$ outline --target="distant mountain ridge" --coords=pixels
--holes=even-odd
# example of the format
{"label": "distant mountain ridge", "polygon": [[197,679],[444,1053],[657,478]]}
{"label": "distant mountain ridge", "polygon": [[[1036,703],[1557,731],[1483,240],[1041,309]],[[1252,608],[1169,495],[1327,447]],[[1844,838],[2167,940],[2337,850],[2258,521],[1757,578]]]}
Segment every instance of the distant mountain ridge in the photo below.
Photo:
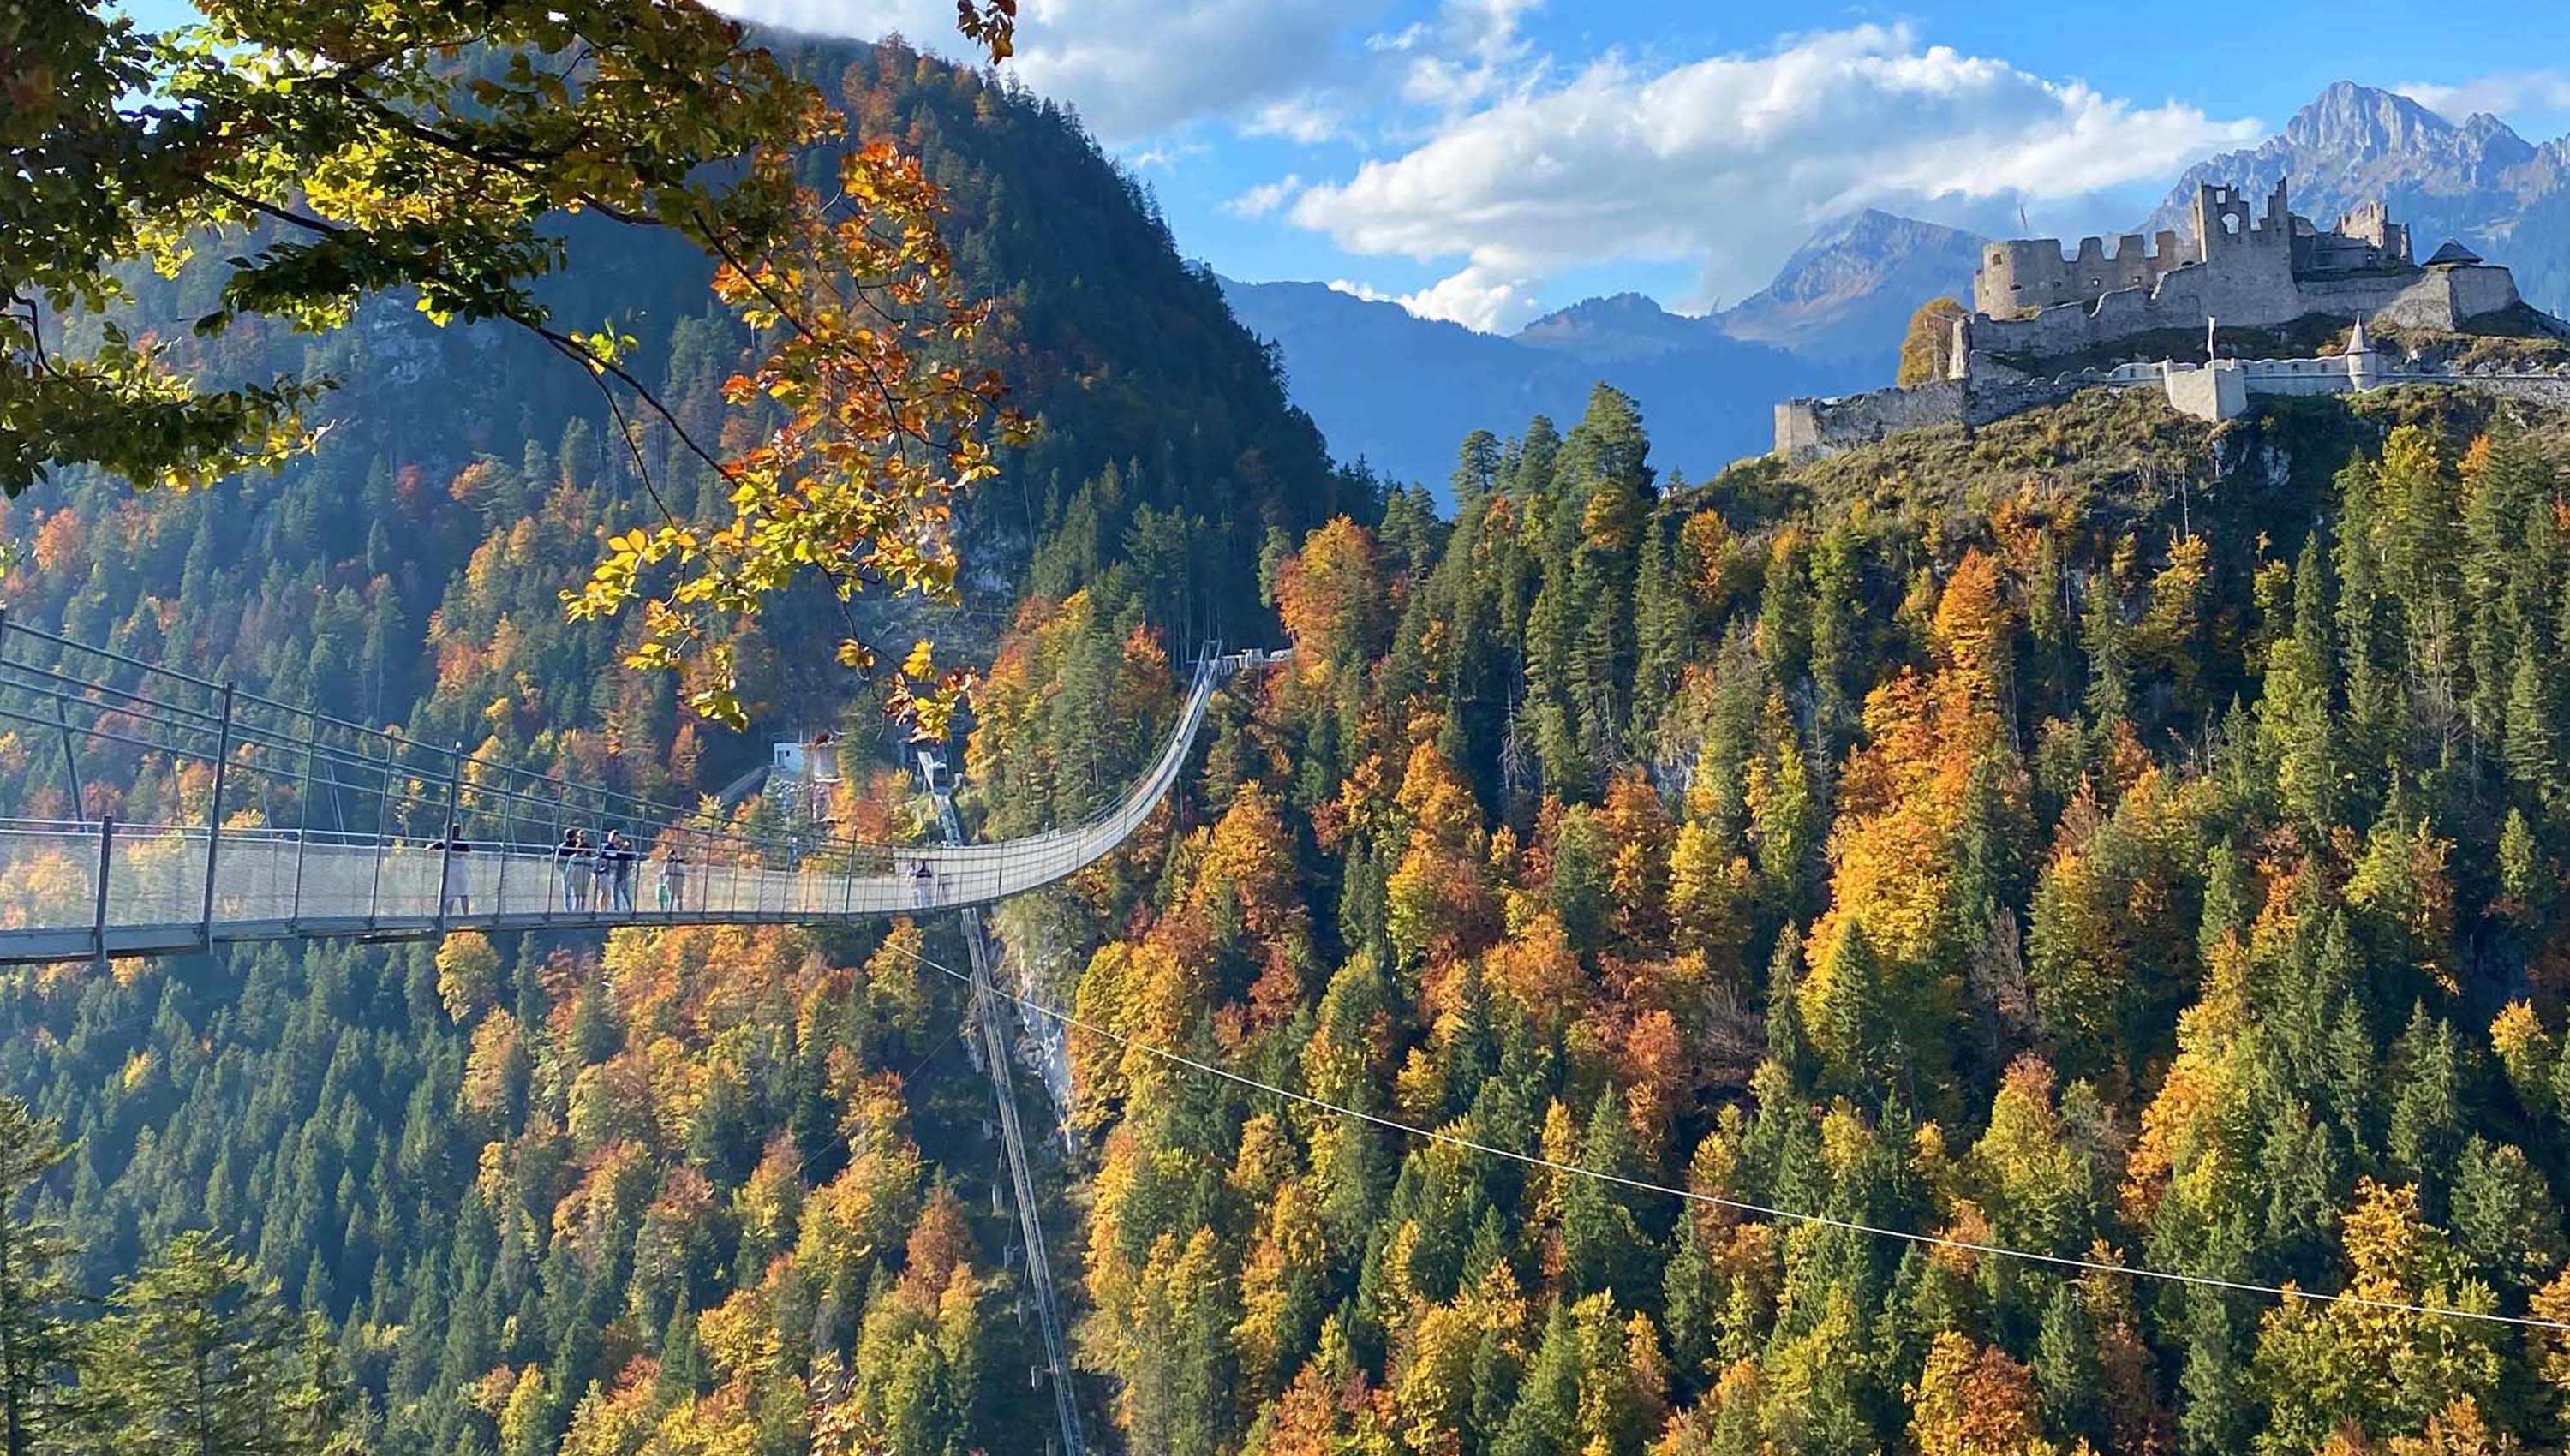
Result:
{"label": "distant mountain ridge", "polygon": [[1715,322],[1668,312],[1639,293],[1590,300],[1536,320],[1513,337],[1476,332],[1451,322],[1419,318],[1400,306],[1310,282],[1223,281],[1224,295],[1241,323],[1276,346],[1284,359],[1289,395],[1318,422],[1340,460],[1359,459],[1397,480],[1423,482],[1443,494],[1462,439],[1476,428],[1514,434],[1537,412],[1561,422],[1577,419],[1594,384],[1602,379],[1633,395],[1652,424],[1652,459],[1701,479],[1743,455],[1763,452],[1772,438],[1772,401],[1786,394],[1833,393],[1867,384],[1882,367],[1809,360],[1773,346],[1730,338]]}
{"label": "distant mountain ridge", "polygon": [[1871,209],[1825,228],[1788,258],[1768,287],[1731,308],[1704,316],[1678,314],[1636,291],[1587,299],[1535,319],[1509,336],[1481,333],[1316,283],[1222,281],[1225,295],[1242,323],[1280,348],[1293,400],[1319,423],[1340,459],[1358,458],[1399,479],[1443,488],[1461,438],[1475,428],[1513,433],[1534,413],[1575,418],[1590,388],[1601,379],[1635,396],[1652,422],[1654,460],[1700,477],[1771,445],[1774,401],[1795,395],[1844,393],[1890,380],[1903,327],[1919,303],[1939,293],[1965,297],[1982,238],[1966,232]]}

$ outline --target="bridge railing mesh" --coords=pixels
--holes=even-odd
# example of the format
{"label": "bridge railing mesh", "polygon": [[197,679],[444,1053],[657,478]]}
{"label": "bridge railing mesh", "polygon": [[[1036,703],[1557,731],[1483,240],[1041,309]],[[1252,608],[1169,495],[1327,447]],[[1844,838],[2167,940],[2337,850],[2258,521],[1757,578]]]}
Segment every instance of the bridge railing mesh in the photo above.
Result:
{"label": "bridge railing mesh", "polygon": [[[1070,876],[1127,839],[1176,780],[1217,683],[1258,654],[1203,654],[1163,752],[1123,798],[1086,822],[1027,838],[961,847],[864,843],[817,831],[744,834],[695,807],[666,804],[416,741],[0,619],[0,732],[14,734],[21,753],[59,755],[61,782],[37,803],[1,806],[0,847],[0,961],[153,952],[235,939],[314,933],[417,932],[462,926],[853,918],[984,904]],[[202,818],[183,826],[116,823],[112,785],[163,783]],[[598,853],[611,828],[632,842],[621,857]],[[563,844],[569,829],[587,834],[585,849]]]}

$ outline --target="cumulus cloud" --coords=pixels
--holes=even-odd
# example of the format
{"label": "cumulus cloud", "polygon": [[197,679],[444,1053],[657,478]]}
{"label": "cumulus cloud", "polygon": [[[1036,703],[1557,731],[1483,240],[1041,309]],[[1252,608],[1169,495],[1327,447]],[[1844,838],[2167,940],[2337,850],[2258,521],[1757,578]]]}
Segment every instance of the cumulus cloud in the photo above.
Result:
{"label": "cumulus cloud", "polygon": [[[1306,187],[1289,215],[1357,253],[1464,259],[1466,267],[1420,295],[1421,307],[1461,321],[1509,318],[1535,282],[1557,268],[1620,258],[1701,261],[1709,290],[1736,296],[1759,285],[1779,260],[1821,223],[1870,204],[1896,208],[2005,196],[2066,197],[2166,175],[2189,160],[2259,135],[2255,121],[2217,121],[2188,106],[2143,107],[1942,47],[1921,47],[1909,27],[1864,26],[1798,37],[1763,55],[1722,57],[1656,69],[1609,56],[1557,81],[1538,76],[1447,117],[1406,154],[1364,164],[1350,179]],[[1494,45],[1513,45],[1513,6],[1495,3]]]}
{"label": "cumulus cloud", "polygon": [[1283,178],[1248,188],[1223,204],[1225,211],[1242,218],[1256,218],[1272,213],[1289,200],[1303,183],[1299,175],[1289,174]]}
{"label": "cumulus cloud", "polygon": [[1395,300],[1418,317],[1451,321],[1486,333],[1512,332],[1542,311],[1531,279],[1507,276],[1474,263],[1421,290],[1396,296]]}
{"label": "cumulus cloud", "polygon": [[2552,68],[2492,73],[2453,84],[2411,82],[2391,88],[2457,124],[2478,112],[2505,118],[2526,111],[2557,111],[2570,109],[2570,73]]}
{"label": "cumulus cloud", "polygon": [[1331,290],[1372,302],[1397,304],[1418,317],[1453,322],[1485,332],[1510,333],[1540,312],[1540,303],[1527,280],[1495,277],[1470,266],[1425,288],[1405,293],[1391,292],[1357,280],[1334,278],[1327,285]]}
{"label": "cumulus cloud", "polygon": [[[1088,125],[1110,148],[1153,137],[1204,118],[1249,115],[1312,90],[1334,69],[1344,34],[1374,18],[1384,0],[1029,0],[1021,10],[1017,54],[1009,68],[1031,89],[1074,106]],[[734,17],[811,32],[869,39],[899,31],[917,44],[951,55],[962,55],[951,3],[935,0],[711,0],[715,7]]]}

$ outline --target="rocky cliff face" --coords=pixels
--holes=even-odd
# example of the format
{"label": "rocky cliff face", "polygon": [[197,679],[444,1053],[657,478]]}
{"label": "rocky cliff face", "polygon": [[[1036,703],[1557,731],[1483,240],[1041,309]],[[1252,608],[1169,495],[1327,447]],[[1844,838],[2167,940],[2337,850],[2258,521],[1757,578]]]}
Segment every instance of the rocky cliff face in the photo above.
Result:
{"label": "rocky cliff face", "polygon": [[2410,223],[2414,245],[2423,256],[2450,235],[2516,270],[2528,300],[2557,312],[2570,303],[2570,233],[2559,224],[2570,214],[2570,137],[2537,146],[2491,115],[2477,114],[2455,123],[2396,93],[2344,81],[2332,85],[2295,115],[2281,134],[2252,149],[2222,154],[2188,170],[2142,228],[2192,228],[2192,200],[2200,182],[2244,183],[2255,195],[2288,177],[2294,209],[2325,224],[2363,200],[2383,199],[2396,219]]}

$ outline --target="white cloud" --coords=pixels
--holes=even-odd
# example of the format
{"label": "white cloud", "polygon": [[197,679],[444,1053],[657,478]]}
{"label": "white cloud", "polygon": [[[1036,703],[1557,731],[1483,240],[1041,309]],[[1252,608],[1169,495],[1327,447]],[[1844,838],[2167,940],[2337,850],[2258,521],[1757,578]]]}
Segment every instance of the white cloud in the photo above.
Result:
{"label": "white cloud", "polygon": [[[1355,253],[1465,259],[1467,267],[1417,296],[1416,310],[1464,321],[1509,318],[1534,282],[1556,268],[1620,258],[1702,261],[1709,290],[1734,296],[1750,291],[1818,224],[1869,204],[1893,208],[2011,195],[2058,199],[2165,175],[2206,152],[2256,137],[2254,121],[2218,122],[2187,106],[2140,107],[1943,47],[1921,47],[1908,27],[1866,26],[1793,38],[1773,52],[1650,69],[1610,55],[1555,83],[1537,69],[1490,100],[1453,113],[1406,155],[1365,164],[1347,181],[1307,187],[1289,215]],[[1497,70],[1515,45],[1515,5],[1495,0],[1482,37]]]}
{"label": "white cloud", "polygon": [[1477,263],[1469,266],[1421,290],[1399,296],[1396,300],[1417,317],[1452,321],[1483,332],[1510,333],[1542,311],[1530,279],[1502,276]]}
{"label": "white cloud", "polygon": [[1360,281],[1337,277],[1326,284],[1331,290],[1371,302],[1398,304],[1418,317],[1453,322],[1485,332],[1510,333],[1540,312],[1539,300],[1526,280],[1494,277],[1475,267],[1470,266],[1425,288],[1407,293],[1392,293]]}
{"label": "white cloud", "polygon": [[1242,131],[1253,136],[1278,138],[1306,145],[1319,145],[1349,136],[1349,122],[1338,102],[1325,92],[1313,91],[1271,102],[1256,109],[1238,122]]}
{"label": "white cloud", "polygon": [[1131,169],[1138,171],[1151,169],[1172,170],[1180,163],[1203,154],[1208,150],[1205,144],[1198,142],[1180,142],[1161,145],[1153,145],[1124,155],[1123,160]]}
{"label": "white cloud", "polygon": [[[1110,147],[1154,137],[1204,118],[1245,115],[1297,96],[1323,81],[1338,63],[1343,35],[1378,15],[1388,0],[1026,0],[1019,21],[1017,55],[1008,68],[1031,89],[1074,106],[1091,129]],[[899,31],[918,46],[965,58],[964,44],[954,33],[954,7],[942,0],[714,0],[715,8],[735,17],[817,33],[871,39]]]}
{"label": "white cloud", "polygon": [[1413,104],[1451,111],[1474,104],[1503,88],[1531,51],[1518,32],[1524,15],[1541,8],[1542,0],[1443,0],[1433,33],[1434,50],[1415,44],[1400,48],[1415,52],[1402,81],[1402,96]]}
{"label": "white cloud", "polygon": [[1283,178],[1250,187],[1223,204],[1225,211],[1242,218],[1254,218],[1267,215],[1286,203],[1303,186],[1299,175],[1289,174]]}
{"label": "white cloud", "polygon": [[1416,48],[1429,38],[1429,28],[1425,22],[1414,21],[1399,32],[1376,34],[1368,37],[1365,44],[1368,51],[1383,52],[1407,52]]}
{"label": "white cloud", "polygon": [[2492,73],[2453,84],[2419,82],[2405,83],[2391,88],[2457,124],[2475,113],[2487,113],[2504,119],[2525,111],[2570,111],[2570,72],[2552,69]]}

